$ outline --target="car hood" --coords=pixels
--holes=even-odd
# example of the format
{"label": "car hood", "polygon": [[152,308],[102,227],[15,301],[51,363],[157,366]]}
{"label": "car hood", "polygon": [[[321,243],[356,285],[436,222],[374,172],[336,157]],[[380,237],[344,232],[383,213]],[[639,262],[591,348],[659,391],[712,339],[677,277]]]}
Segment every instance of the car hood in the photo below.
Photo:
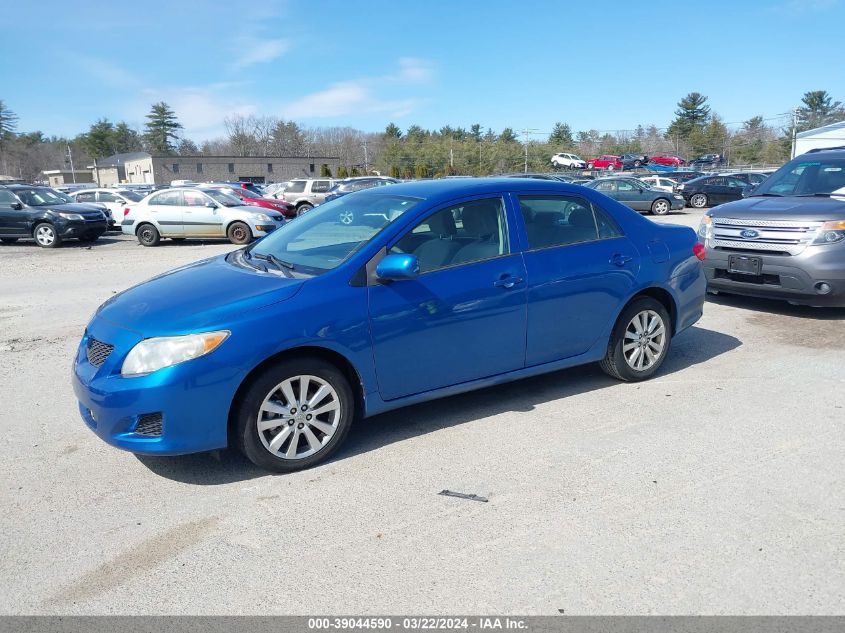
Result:
{"label": "car hood", "polygon": [[727,217],[741,219],[770,219],[804,221],[816,221],[845,220],[845,201],[841,198],[815,197],[750,197],[718,206],[710,214],[717,217]]}
{"label": "car hood", "polygon": [[102,217],[103,211],[102,207],[95,204],[85,203],[68,203],[62,204],[36,207],[32,207],[33,209],[48,210],[56,212],[75,213],[88,217],[93,217],[96,215]]}
{"label": "car hood", "polygon": [[184,266],[153,278],[116,295],[100,306],[96,316],[118,326],[135,331],[146,337],[183,334],[214,328],[244,313],[286,300],[294,296],[305,282],[306,278],[289,278],[276,274],[248,270],[227,262],[225,254]]}

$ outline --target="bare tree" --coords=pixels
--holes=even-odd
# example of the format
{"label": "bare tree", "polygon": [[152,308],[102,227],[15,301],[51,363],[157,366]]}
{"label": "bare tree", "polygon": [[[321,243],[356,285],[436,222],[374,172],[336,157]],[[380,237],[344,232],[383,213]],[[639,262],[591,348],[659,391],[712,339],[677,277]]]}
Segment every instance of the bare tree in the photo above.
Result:
{"label": "bare tree", "polygon": [[228,137],[228,140],[235,155],[244,156],[255,155],[258,144],[258,142],[254,134],[254,125],[251,117],[245,117],[239,114],[225,117],[224,124]]}

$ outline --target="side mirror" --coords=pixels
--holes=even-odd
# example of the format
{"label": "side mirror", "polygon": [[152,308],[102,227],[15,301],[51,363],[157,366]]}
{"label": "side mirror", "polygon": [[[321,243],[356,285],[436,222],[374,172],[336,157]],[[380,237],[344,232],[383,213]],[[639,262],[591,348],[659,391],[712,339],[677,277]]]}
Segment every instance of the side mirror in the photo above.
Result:
{"label": "side mirror", "polygon": [[407,254],[389,254],[380,261],[376,268],[376,275],[379,280],[390,281],[396,281],[413,279],[417,277],[419,273],[419,263],[418,259],[415,255]]}
{"label": "side mirror", "polygon": [[10,205],[12,210],[22,210],[23,206],[20,202],[14,202]]}
{"label": "side mirror", "polygon": [[207,202],[203,205],[208,208],[214,209],[218,208],[218,205],[212,202]]}
{"label": "side mirror", "polygon": [[742,189],[741,194],[743,198],[748,197],[753,191],[755,187],[754,186],[749,184],[750,185],[745,185]]}
{"label": "side mirror", "polygon": [[118,198],[114,201],[118,204],[122,204],[120,205],[126,204],[126,201],[122,199]]}

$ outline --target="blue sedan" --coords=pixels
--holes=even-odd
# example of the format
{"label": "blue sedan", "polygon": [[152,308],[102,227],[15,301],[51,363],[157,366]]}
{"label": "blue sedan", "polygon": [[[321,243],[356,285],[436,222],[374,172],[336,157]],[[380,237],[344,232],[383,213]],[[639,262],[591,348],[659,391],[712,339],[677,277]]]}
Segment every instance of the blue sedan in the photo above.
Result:
{"label": "blue sedan", "polygon": [[701,318],[704,297],[703,250],[691,228],[656,224],[592,189],[553,181],[485,178],[404,183],[357,192],[322,205],[250,246],[171,271],[112,297],[99,308],[85,330],[73,365],[73,384],[83,421],[105,442],[135,453],[173,455],[237,446],[255,464],[274,471],[294,471],[322,461],[340,446],[353,421],[410,404],[595,361],[617,380],[636,381],[654,376],[666,358],[672,338]]}

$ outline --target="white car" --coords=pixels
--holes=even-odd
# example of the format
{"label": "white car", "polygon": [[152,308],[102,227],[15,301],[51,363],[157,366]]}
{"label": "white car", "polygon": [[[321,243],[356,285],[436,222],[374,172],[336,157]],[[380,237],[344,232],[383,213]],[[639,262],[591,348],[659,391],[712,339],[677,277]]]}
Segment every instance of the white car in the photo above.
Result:
{"label": "white car", "polygon": [[119,230],[127,208],[141,201],[143,197],[134,191],[123,189],[92,188],[80,190],[67,194],[76,201],[74,202],[95,204],[107,211],[109,222],[109,228]]}
{"label": "white car", "polygon": [[670,192],[674,192],[678,184],[678,182],[672,179],[661,176],[645,176],[638,179],[648,184],[652,188]]}
{"label": "white car", "polygon": [[577,169],[586,169],[586,162],[576,155],[568,153],[558,153],[552,156],[551,161],[554,166],[558,168]]}
{"label": "white car", "polygon": [[286,220],[281,213],[258,207],[242,205],[239,199],[218,189],[210,188],[172,188],[152,193],[132,207],[121,223],[123,234],[136,236],[140,244],[146,246],[157,246],[163,237],[178,240],[188,238],[228,238],[231,243],[239,245],[247,244],[255,238],[263,237],[284,224]]}

